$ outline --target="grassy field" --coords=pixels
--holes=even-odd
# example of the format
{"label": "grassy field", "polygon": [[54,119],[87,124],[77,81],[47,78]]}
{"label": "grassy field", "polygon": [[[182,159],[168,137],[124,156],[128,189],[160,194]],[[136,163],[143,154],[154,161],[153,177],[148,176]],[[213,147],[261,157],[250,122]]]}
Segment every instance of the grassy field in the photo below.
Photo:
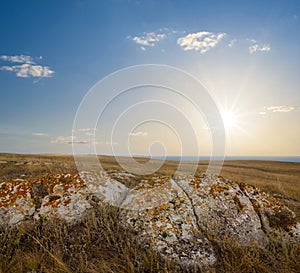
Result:
{"label": "grassy field", "polygon": [[[139,244],[136,234],[126,229],[119,222],[118,217],[119,209],[106,205],[100,205],[94,209],[94,215],[73,227],[57,222],[50,221],[34,223],[29,223],[18,228],[0,227],[0,273],[17,272],[69,272],[87,272],[91,273],[102,272],[106,273],[139,272],[162,272],[166,273],[189,272],[241,272],[300,273],[300,244],[286,242],[277,238],[271,238],[267,249],[256,246],[241,246],[229,238],[210,238],[218,257],[218,262],[214,268],[201,268],[195,264],[195,268],[184,268],[163,259],[149,248]],[[225,161],[221,175],[226,178],[254,185],[282,199],[289,207],[295,211],[300,219],[300,163],[273,162],[267,161]],[[17,178],[36,177],[50,173],[73,172],[77,171],[72,155],[32,155],[0,154],[0,177],[2,181]],[[122,170],[113,157],[100,156],[99,160],[107,171]],[[157,175],[171,175],[176,171],[178,164],[174,162],[168,161],[157,171]],[[198,168],[197,175],[206,171],[207,162],[200,162]],[[146,162],[148,159],[136,159],[140,162]]]}
{"label": "grassy field", "polygon": [[[300,201],[300,163],[269,161],[243,160],[237,161],[225,161],[222,170],[221,175],[229,179],[234,180],[256,186],[267,192],[274,194],[279,198],[284,198],[291,199],[295,201]],[[32,155],[10,154],[0,154],[0,177],[2,179],[7,179],[25,177],[36,177],[50,173],[65,172],[77,172],[76,166],[72,155]],[[119,170],[123,170],[116,161],[114,157],[106,156],[99,156],[99,160],[104,169],[108,171]],[[173,175],[179,164],[172,161],[166,161],[162,167],[154,174],[159,175]],[[207,161],[200,161],[196,175],[206,171],[208,163]],[[148,160],[144,158],[137,158],[136,160],[142,163]],[[90,158],[86,156],[87,162]],[[5,164],[1,162],[7,162]]]}
{"label": "grassy field", "polygon": [[[297,217],[300,221],[300,163],[271,161],[245,160],[239,160],[235,161],[225,161],[223,165],[221,175],[225,178],[245,183],[256,186],[280,199],[297,214]],[[12,178],[16,178],[37,177],[51,173],[68,172],[73,173],[78,171],[72,155],[58,155],[53,154],[49,155],[45,154],[41,155],[33,154],[29,155],[25,154],[8,154],[0,153],[0,178],[3,180],[8,180]],[[99,160],[104,169],[108,171],[123,170],[113,157],[107,156],[99,156]],[[154,175],[170,175],[174,174],[178,167],[178,163],[173,161],[166,161],[162,166]],[[207,170],[208,161],[200,161],[195,175],[199,175]],[[144,163],[149,159],[141,158],[136,158],[137,162]],[[126,185],[133,187],[138,183],[138,179],[131,185]],[[89,157],[84,155],[84,159],[89,163]]]}

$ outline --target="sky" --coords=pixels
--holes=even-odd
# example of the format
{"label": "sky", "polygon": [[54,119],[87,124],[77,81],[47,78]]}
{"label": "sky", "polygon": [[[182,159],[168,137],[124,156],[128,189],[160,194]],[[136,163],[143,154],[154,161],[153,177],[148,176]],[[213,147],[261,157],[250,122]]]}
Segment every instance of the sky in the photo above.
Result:
{"label": "sky", "polygon": [[[159,72],[172,66],[183,75],[191,75],[183,83],[180,75],[169,79],[172,86],[185,85],[188,90],[193,77],[206,89],[199,88],[199,94],[194,94],[195,100],[207,91],[223,120],[227,156],[300,156],[300,17],[300,2],[288,0],[276,1],[236,1],[232,0],[224,1],[126,0],[78,1],[23,1],[5,0],[0,2],[0,152],[31,153],[72,153],[74,144],[83,152],[90,151],[91,146],[98,154],[173,155],[210,155],[213,149],[212,133],[213,129],[207,121],[207,113],[193,108],[193,103],[187,101],[185,97],[164,87],[145,87],[134,88],[117,96],[110,101],[106,101],[113,90],[101,88],[101,80],[109,77],[122,90],[118,72],[127,80],[126,68],[149,64],[157,64]],[[96,109],[106,102],[107,106],[95,124],[73,128],[75,118],[90,89],[97,92],[97,100],[87,108]],[[139,72],[129,79],[133,81],[154,76],[155,72],[140,76]],[[163,71],[160,78],[156,75],[158,83],[169,77]]]}

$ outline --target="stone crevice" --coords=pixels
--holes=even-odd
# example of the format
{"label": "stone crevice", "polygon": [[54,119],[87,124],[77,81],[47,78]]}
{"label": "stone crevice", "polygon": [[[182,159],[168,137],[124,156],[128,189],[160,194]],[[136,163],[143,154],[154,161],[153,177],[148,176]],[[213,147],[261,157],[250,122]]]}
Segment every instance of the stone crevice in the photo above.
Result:
{"label": "stone crevice", "polygon": [[268,235],[269,231],[265,220],[261,210],[261,206],[258,201],[250,197],[247,192],[243,185],[242,187],[238,186],[243,194],[247,197],[251,204],[253,208],[253,209],[257,215],[259,219],[262,231],[267,235]]}
{"label": "stone crevice", "polygon": [[176,178],[172,178],[172,180],[183,192],[188,199],[191,205],[191,209],[192,207],[193,214],[196,220],[196,223],[198,230],[202,231],[204,234],[205,230],[200,226],[200,223],[198,215],[196,212],[194,203],[192,199],[189,195],[187,191],[180,185],[181,184],[174,179]]}

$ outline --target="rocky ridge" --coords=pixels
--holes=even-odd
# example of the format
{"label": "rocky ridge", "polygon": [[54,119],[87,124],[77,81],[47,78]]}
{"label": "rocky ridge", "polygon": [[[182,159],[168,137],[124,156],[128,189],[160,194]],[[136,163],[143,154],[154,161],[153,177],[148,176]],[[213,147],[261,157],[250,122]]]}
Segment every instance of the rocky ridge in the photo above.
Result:
{"label": "rocky ridge", "polygon": [[254,244],[267,245],[269,234],[282,234],[289,240],[295,240],[300,242],[300,224],[295,221],[295,214],[283,204],[274,198],[256,188],[212,175],[204,175],[200,177],[154,177],[142,181],[133,189],[127,188],[122,181],[127,182],[135,177],[125,172],[120,172],[109,175],[104,172],[97,175],[89,172],[83,172],[79,174],[51,174],[40,178],[24,179],[17,179],[0,182],[0,225],[14,225],[33,220],[56,218],[71,224],[79,221],[91,212],[96,203],[107,202],[114,206],[120,207],[120,220],[123,225],[128,226],[136,231],[142,243],[148,243],[150,239],[154,248],[164,256],[183,264],[192,265],[197,262],[206,265],[210,265],[216,263],[216,257],[210,237],[221,237],[226,234],[234,238],[241,244]]}

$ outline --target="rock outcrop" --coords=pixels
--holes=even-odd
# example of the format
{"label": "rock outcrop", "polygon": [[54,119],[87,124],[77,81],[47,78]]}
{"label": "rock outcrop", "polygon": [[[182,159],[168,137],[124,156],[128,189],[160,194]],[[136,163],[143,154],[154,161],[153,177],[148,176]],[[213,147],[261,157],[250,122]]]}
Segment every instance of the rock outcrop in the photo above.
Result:
{"label": "rock outcrop", "polygon": [[57,218],[70,223],[77,222],[89,214],[95,204],[101,202],[107,202],[114,206],[120,207],[120,221],[137,232],[141,242],[147,243],[150,239],[154,248],[165,257],[187,265],[192,265],[199,260],[202,265],[210,265],[216,262],[216,258],[212,244],[208,238],[216,238],[225,234],[235,238],[241,244],[268,244],[268,234],[284,234],[288,239],[300,241],[300,224],[295,222],[295,214],[279,201],[253,187],[210,175],[204,175],[200,177],[153,177],[149,180],[143,180],[133,189],[127,188],[122,181],[128,183],[130,179],[137,179],[132,175],[124,172],[116,173],[110,176],[104,172],[97,175],[86,171],[79,174],[53,174],[36,179],[17,179],[0,183],[0,224],[14,225],[30,219],[42,219]]}

